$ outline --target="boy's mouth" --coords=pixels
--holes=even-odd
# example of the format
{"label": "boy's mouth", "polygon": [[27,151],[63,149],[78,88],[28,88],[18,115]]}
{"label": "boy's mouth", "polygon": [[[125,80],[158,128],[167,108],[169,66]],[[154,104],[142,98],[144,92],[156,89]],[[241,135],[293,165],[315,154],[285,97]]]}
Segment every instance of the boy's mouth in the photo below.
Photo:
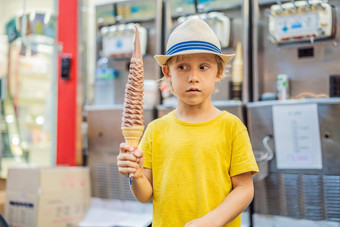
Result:
{"label": "boy's mouth", "polygon": [[199,92],[201,91],[197,88],[190,88],[185,91],[187,92]]}

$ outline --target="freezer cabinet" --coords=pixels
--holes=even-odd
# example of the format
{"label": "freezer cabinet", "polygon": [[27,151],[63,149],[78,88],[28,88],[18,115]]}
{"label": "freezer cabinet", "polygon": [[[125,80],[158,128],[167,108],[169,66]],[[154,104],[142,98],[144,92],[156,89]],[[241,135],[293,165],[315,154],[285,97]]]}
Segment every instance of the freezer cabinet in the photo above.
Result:
{"label": "freezer cabinet", "polygon": [[[87,132],[88,148],[88,161],[87,165],[90,167],[92,188],[93,188],[92,194],[94,197],[127,200],[135,200],[130,190],[128,179],[118,172],[117,163],[116,163],[119,152],[119,144],[125,141],[121,131],[121,122],[123,109],[123,105],[114,105],[112,106],[87,106],[87,118],[88,128]],[[154,118],[154,107],[144,108],[144,124],[145,128]]]}
{"label": "freezer cabinet", "polygon": [[[258,214],[283,216],[301,219],[322,220],[340,222],[340,120],[339,116],[340,110],[340,99],[324,98],[326,99],[313,99],[278,101],[269,101],[250,103],[247,106],[247,115],[249,132],[254,151],[273,150],[273,158],[265,163],[268,167],[266,176],[262,180],[255,182],[254,212]],[[310,153],[320,153],[320,157],[315,158],[320,164],[312,166],[312,160],[313,156],[309,155],[301,156],[296,156],[294,152],[300,152],[287,149],[293,137],[279,138],[278,135],[282,135],[282,130],[284,131],[291,126],[287,125],[283,127],[278,128],[285,121],[283,113],[277,113],[277,110],[285,111],[288,108],[295,108],[304,110],[305,106],[315,108],[316,117],[310,124],[300,129],[310,129],[313,124],[318,128],[315,139],[309,144],[319,141],[319,149],[315,146],[310,148]],[[294,123],[298,125],[309,121],[303,117]],[[282,153],[288,157],[291,154],[302,159],[285,159]],[[302,139],[308,139],[307,135],[311,133],[307,130],[304,134],[298,135]],[[296,166],[293,165],[300,161],[302,165],[307,163],[306,167]],[[295,140],[294,143],[302,143],[303,141]],[[278,147],[279,142],[284,147]],[[310,111],[305,115],[311,115]],[[277,120],[277,116],[283,117]],[[307,143],[304,148],[308,147]]]}

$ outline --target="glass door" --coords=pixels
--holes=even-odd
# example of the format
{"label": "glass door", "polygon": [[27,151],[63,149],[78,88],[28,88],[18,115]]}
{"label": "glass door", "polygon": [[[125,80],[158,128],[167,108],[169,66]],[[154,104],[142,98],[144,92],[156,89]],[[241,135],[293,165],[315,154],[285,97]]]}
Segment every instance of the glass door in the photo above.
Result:
{"label": "glass door", "polygon": [[5,96],[1,102],[1,125],[3,146],[2,147],[1,168],[0,177],[6,177],[8,168],[20,166],[50,166],[55,164],[56,123],[57,95],[57,84],[56,80],[57,70],[56,43],[55,39],[56,29],[56,20],[55,13],[56,5],[55,0],[42,0],[28,1],[16,0],[10,1],[0,0],[2,6],[1,10],[8,13],[1,14],[2,20],[7,22],[3,25],[4,31],[7,37],[8,49],[8,72],[3,76],[6,86]]}

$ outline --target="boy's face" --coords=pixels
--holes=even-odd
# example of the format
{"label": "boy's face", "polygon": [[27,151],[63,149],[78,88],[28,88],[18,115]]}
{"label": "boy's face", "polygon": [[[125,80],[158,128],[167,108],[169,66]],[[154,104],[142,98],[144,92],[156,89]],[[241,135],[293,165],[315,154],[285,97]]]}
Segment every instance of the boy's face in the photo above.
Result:
{"label": "boy's face", "polygon": [[172,84],[173,90],[175,94],[178,98],[178,101],[188,105],[197,105],[202,104],[206,102],[210,102],[211,96],[214,90],[215,84],[218,80],[219,81],[222,75],[218,75],[218,66],[215,58],[213,54],[189,54],[187,55],[183,55],[176,60],[175,62],[171,63],[169,67],[163,67],[162,69],[164,74]]}

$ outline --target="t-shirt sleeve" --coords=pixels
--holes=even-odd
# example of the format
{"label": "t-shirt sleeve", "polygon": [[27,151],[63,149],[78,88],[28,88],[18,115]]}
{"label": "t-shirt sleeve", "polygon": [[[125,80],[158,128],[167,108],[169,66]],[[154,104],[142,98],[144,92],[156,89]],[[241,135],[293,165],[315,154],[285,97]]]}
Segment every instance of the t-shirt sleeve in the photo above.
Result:
{"label": "t-shirt sleeve", "polygon": [[253,174],[255,174],[259,172],[259,170],[253,153],[251,144],[250,139],[248,133],[246,129],[243,129],[236,137],[233,142],[232,145],[231,161],[230,172],[230,176],[232,177],[243,173],[250,172]]}
{"label": "t-shirt sleeve", "polygon": [[152,169],[152,145],[153,127],[153,123],[151,122],[147,127],[146,129],[139,145],[139,148],[143,150],[144,156],[144,167],[147,168]]}

